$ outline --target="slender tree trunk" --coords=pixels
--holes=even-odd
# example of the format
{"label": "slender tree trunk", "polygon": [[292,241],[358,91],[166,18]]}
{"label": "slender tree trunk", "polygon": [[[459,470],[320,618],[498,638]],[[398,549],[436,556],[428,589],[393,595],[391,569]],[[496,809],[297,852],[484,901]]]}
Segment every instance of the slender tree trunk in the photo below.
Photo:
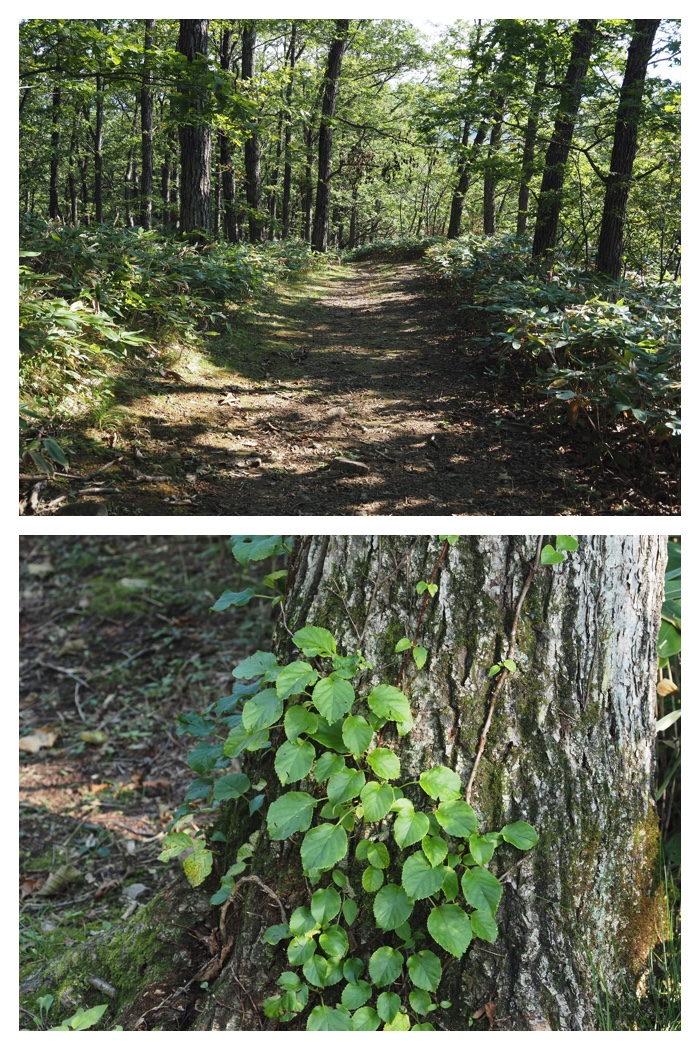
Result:
{"label": "slender tree trunk", "polygon": [[547,151],[539,198],[533,244],[533,257],[549,255],[554,251],[566,167],[591,55],[598,19],[580,19],[572,41],[571,57],[562,89],[554,130]]}
{"label": "slender tree trunk", "polygon": [[484,120],[478,128],[471,146],[468,145],[469,135],[469,126],[466,121],[461,145],[468,150],[460,163],[458,179],[452,198],[449,224],[447,235],[449,239],[457,238],[460,233],[464,201],[470,185],[473,165],[477,158],[487,134],[487,125]]}
{"label": "slender tree trunk", "polygon": [[307,243],[311,241],[313,200],[313,168],[315,135],[313,125],[311,122],[304,127],[304,139],[306,151],[305,159],[304,178],[302,192],[303,229],[303,238]]}
{"label": "slender tree trunk", "polygon": [[[227,241],[234,243],[238,241],[237,213],[235,195],[236,190],[232,151],[230,137],[222,130],[219,134],[219,155],[221,174],[221,190],[223,205],[223,223],[224,235]],[[220,63],[222,70],[227,72],[231,71],[233,52],[233,33],[231,28],[226,28],[223,33],[220,51]]]}
{"label": "slender tree trunk", "polygon": [[125,222],[127,226],[134,227],[134,219],[132,209],[132,201],[135,195],[135,165],[134,160],[136,131],[138,116],[138,109],[134,109],[129,149],[127,159],[127,163],[124,176],[124,194]]}
{"label": "slender tree trunk", "polygon": [[327,248],[330,200],[330,182],[332,162],[333,119],[335,114],[343,56],[347,46],[347,37],[350,23],[348,19],[336,19],[336,35],[330,47],[324,79],[324,88],[319,135],[318,168],[318,177],[312,239],[312,246],[316,251],[325,252]]}
{"label": "slender tree trunk", "polygon": [[161,166],[161,194],[162,210],[161,212],[163,225],[167,227],[173,225],[173,220],[170,210],[170,191],[171,169],[172,156],[167,146]]}
{"label": "slender tree trunk", "polygon": [[[246,198],[248,207],[248,220],[250,241],[256,243],[262,239],[263,221],[260,213],[261,195],[260,139],[256,120],[252,125],[252,129],[245,141]],[[250,82],[251,91],[255,70],[256,22],[254,20],[245,22],[242,38],[241,80]]]}
{"label": "slender tree trunk", "polygon": [[[202,89],[196,82],[193,76],[183,81],[179,89],[185,97],[187,114],[179,126],[181,165],[181,194],[180,231],[186,234],[195,231],[203,235],[209,231],[210,222],[211,168],[211,128],[204,123],[204,114],[206,99]],[[178,51],[187,57],[188,63],[194,63],[198,56],[206,57],[208,50],[208,20],[181,19],[178,41]]]}
{"label": "slender tree trunk", "polygon": [[483,212],[484,228],[484,233],[490,237],[496,234],[496,191],[498,180],[496,173],[496,169],[503,128],[503,111],[505,103],[504,97],[500,96],[495,101],[495,111],[492,123],[484,180],[484,208]]}
{"label": "slender tree trunk", "polygon": [[620,278],[623,237],[625,218],[634,162],[637,150],[637,137],[643,109],[643,89],[654,40],[661,20],[636,19],[634,23],[633,36],[629,47],[625,73],[619,100],[609,172],[606,182],[606,190],[597,255],[597,270],[615,280]]}
{"label": "slender tree trunk", "polygon": [[103,123],[104,101],[102,77],[98,74],[96,78],[96,103],[94,145],[94,189],[95,223],[103,223],[103,157],[102,153],[103,143]]}
{"label": "slender tree trunk", "polygon": [[75,160],[77,149],[77,129],[74,122],[71,134],[69,153],[68,182],[68,194],[70,202],[71,222],[74,225],[78,223],[79,214],[78,203],[78,192],[75,171]]}
{"label": "slender tree trunk", "polygon": [[51,138],[49,198],[49,219],[54,220],[60,219],[59,190],[60,140],[61,92],[60,86],[55,86],[52,93],[51,119],[52,125]]}
{"label": "slender tree trunk", "polygon": [[141,91],[141,150],[140,225],[145,229],[150,229],[152,218],[153,179],[153,98],[152,93],[153,73],[148,52],[152,46],[152,33],[155,26],[155,19],[147,19],[143,21],[145,26],[144,43],[144,70]]}
{"label": "slender tree trunk", "polygon": [[284,163],[282,209],[282,239],[288,239],[290,231],[290,220],[292,169],[292,161],[291,146],[293,125],[290,112],[293,93],[294,74],[296,59],[296,44],[297,22],[292,20],[289,50],[289,80],[286,88],[285,99],[287,109],[284,128],[284,138],[283,147]]}
{"label": "slender tree trunk", "polygon": [[526,232],[529,206],[530,190],[530,184],[534,170],[534,162],[538,128],[544,90],[546,85],[547,55],[543,54],[539,63],[528,118],[523,146],[522,161],[522,172],[519,190],[517,225],[517,236],[524,236]]}

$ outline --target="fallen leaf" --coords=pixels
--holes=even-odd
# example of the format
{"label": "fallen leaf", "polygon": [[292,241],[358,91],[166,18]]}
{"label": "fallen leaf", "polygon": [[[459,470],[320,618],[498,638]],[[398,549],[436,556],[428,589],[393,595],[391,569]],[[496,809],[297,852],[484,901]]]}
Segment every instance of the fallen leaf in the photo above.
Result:
{"label": "fallen leaf", "polygon": [[59,735],[59,731],[55,731],[50,727],[45,727],[41,729],[37,729],[34,733],[19,739],[19,749],[34,754],[44,748],[52,748]]}
{"label": "fallen leaf", "polygon": [[48,561],[40,561],[32,562],[27,564],[27,570],[30,575],[42,577],[53,573],[54,568],[51,562],[47,560]]}
{"label": "fallen leaf", "polygon": [[20,709],[25,709],[30,707],[34,705],[39,698],[39,692],[31,692],[20,700]]}
{"label": "fallen leaf", "polygon": [[80,739],[87,743],[98,745],[105,744],[109,739],[108,734],[103,730],[88,730],[80,732]]}
{"label": "fallen leaf", "polygon": [[66,887],[80,878],[80,872],[74,865],[69,863],[61,866],[55,871],[50,874],[46,882],[38,892],[38,896],[48,896],[57,894],[63,891]]}
{"label": "fallen leaf", "polygon": [[657,685],[656,689],[658,696],[667,696],[678,690],[678,686],[669,679],[662,679]]}

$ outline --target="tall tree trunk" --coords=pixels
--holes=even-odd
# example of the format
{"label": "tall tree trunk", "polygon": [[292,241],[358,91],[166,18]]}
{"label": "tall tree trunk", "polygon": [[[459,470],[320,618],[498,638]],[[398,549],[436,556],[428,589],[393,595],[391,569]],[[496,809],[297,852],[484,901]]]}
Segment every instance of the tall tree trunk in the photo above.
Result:
{"label": "tall tree trunk", "polygon": [[94,141],[94,189],[95,223],[103,223],[103,127],[104,99],[103,84],[101,74],[96,75],[96,107]]}
{"label": "tall tree trunk", "polygon": [[138,110],[135,108],[133,117],[129,148],[124,177],[124,192],[125,224],[130,227],[134,227],[134,219],[132,209],[132,201],[135,195],[135,165],[134,161],[135,143],[138,114]]}
{"label": "tall tree trunk", "polygon": [[[249,240],[254,243],[261,241],[263,229],[263,221],[260,213],[261,197],[260,139],[258,130],[257,121],[253,121],[251,132],[246,139],[244,147],[246,179],[246,196],[249,218]],[[251,82],[251,91],[255,70],[256,23],[254,20],[245,22],[242,38],[241,80]]]}
{"label": "tall tree trunk", "polygon": [[619,279],[621,267],[623,235],[628,196],[632,180],[632,172],[637,149],[637,136],[642,113],[642,98],[647,69],[660,20],[636,19],[634,25],[618,107],[609,173],[606,180],[606,191],[598,246],[597,261],[597,270],[615,280]]}
{"label": "tall tree trunk", "polygon": [[554,250],[566,167],[583,91],[597,26],[598,19],[580,19],[572,40],[571,56],[560,98],[554,130],[547,151],[539,198],[533,244],[533,257],[548,255]]}
{"label": "tall tree trunk", "polygon": [[[470,185],[473,167],[486,137],[487,125],[484,120],[478,128],[473,141],[460,165],[458,181],[453,194],[451,205],[450,217],[447,235],[449,239],[457,238],[460,234],[464,201]],[[466,122],[463,137],[463,145],[468,142],[469,128]]]}
{"label": "tall tree trunk", "polygon": [[503,127],[503,112],[505,101],[504,96],[499,96],[495,101],[495,110],[492,122],[487,159],[484,177],[484,195],[483,199],[484,207],[483,211],[484,233],[490,237],[496,234],[496,190],[498,182],[496,170]]}
{"label": "tall tree trunk", "polygon": [[71,218],[71,224],[78,224],[79,215],[78,202],[78,192],[75,171],[75,160],[77,149],[78,134],[76,125],[74,122],[71,134],[69,153],[68,182],[68,194],[70,202]]}
{"label": "tall tree trunk", "polygon": [[333,119],[335,114],[343,56],[347,46],[347,39],[350,23],[348,19],[336,19],[336,35],[330,47],[324,78],[324,89],[319,133],[318,176],[312,238],[312,247],[317,251],[324,253],[327,249],[330,196],[330,182],[332,162]]}
{"label": "tall tree trunk", "polygon": [[[181,186],[180,231],[185,234],[197,231],[201,234],[207,234],[210,225],[211,159],[211,128],[204,123],[204,113],[206,101],[202,88],[192,75],[181,83],[180,90],[185,97],[186,114],[179,125],[179,133],[181,164]],[[194,63],[198,56],[206,57],[208,50],[208,20],[181,19],[177,50],[186,57],[189,63]]]}
{"label": "tall tree trunk", "polygon": [[526,232],[529,206],[530,190],[530,184],[534,170],[534,161],[538,128],[544,90],[546,84],[547,56],[543,53],[539,63],[528,118],[523,146],[522,161],[522,172],[519,190],[517,224],[517,236],[524,236]]}
{"label": "tall tree trunk", "polygon": [[[219,131],[219,157],[221,172],[221,191],[223,203],[223,223],[224,235],[227,241],[234,243],[238,241],[237,211],[235,196],[235,175],[230,137],[223,131]],[[220,64],[222,69],[228,73],[231,69],[233,53],[233,33],[230,26],[223,31],[220,49]]]}
{"label": "tall tree trunk", "polygon": [[50,160],[49,207],[49,219],[54,220],[60,219],[59,190],[60,140],[61,92],[60,85],[53,88],[52,96],[51,117],[52,129],[51,133]]}
{"label": "tall tree trunk", "polygon": [[292,178],[291,146],[293,125],[290,111],[293,94],[294,73],[297,56],[296,47],[297,22],[292,20],[289,50],[289,77],[285,94],[285,100],[287,109],[285,118],[283,147],[284,163],[282,209],[282,239],[288,239],[290,231],[291,188]]}
{"label": "tall tree trunk", "polygon": [[306,153],[305,158],[304,177],[302,188],[303,234],[303,239],[307,242],[311,242],[313,199],[313,167],[315,134],[312,121],[304,126],[303,133]]}
{"label": "tall tree trunk", "polygon": [[143,21],[145,26],[144,41],[144,70],[141,91],[141,148],[140,225],[145,229],[150,229],[152,218],[153,177],[153,97],[152,93],[153,73],[148,53],[152,45],[152,33],[155,26],[155,19],[147,19]]}

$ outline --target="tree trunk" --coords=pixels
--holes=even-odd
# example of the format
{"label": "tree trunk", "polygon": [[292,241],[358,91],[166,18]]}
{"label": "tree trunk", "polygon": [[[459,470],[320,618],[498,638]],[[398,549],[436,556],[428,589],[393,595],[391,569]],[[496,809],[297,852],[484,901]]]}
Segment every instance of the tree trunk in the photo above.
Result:
{"label": "tree trunk", "polygon": [[495,112],[492,122],[491,133],[489,141],[488,156],[484,177],[484,207],[483,211],[484,233],[490,237],[496,234],[496,190],[498,181],[496,170],[498,163],[498,153],[502,136],[503,124],[503,110],[505,103],[505,97],[501,96],[496,99],[495,106]]}
{"label": "tree trunk", "polygon": [[98,74],[96,78],[96,109],[94,143],[94,186],[95,222],[100,224],[103,220],[103,157],[102,153],[103,139],[103,113],[104,101],[102,77]]}
{"label": "tree trunk", "polygon": [[350,21],[346,19],[336,19],[336,35],[330,47],[324,79],[324,88],[321,117],[319,129],[318,177],[312,239],[312,246],[316,251],[323,252],[327,250],[330,199],[330,182],[332,163],[333,119],[335,114],[343,56],[346,49]]}
{"label": "tree trunk", "polygon": [[296,50],[296,44],[297,22],[292,20],[289,50],[289,78],[285,98],[287,108],[285,121],[283,150],[284,160],[282,209],[282,236],[285,240],[289,237],[291,216],[290,212],[291,202],[292,162],[291,146],[293,125],[291,117],[291,103],[293,95],[294,72],[297,55]]}
{"label": "tree trunk", "polygon": [[310,121],[304,128],[303,134],[306,152],[305,157],[304,179],[302,190],[303,238],[307,242],[311,242],[313,202],[313,173],[314,145],[315,137],[313,125]]}
{"label": "tree trunk", "polygon": [[[425,810],[426,797],[415,783],[423,770],[442,764],[456,772],[485,832],[522,819],[537,828],[539,842],[525,854],[503,844],[488,865],[504,889],[495,917],[500,934],[494,946],[475,938],[461,959],[448,955],[427,935],[414,950],[437,951],[444,967],[436,998],[452,1002],[429,1016],[439,1030],[465,1031],[478,1010],[475,1031],[486,1027],[485,1003],[497,1030],[591,1030],[597,1025],[592,966],[612,992],[622,976],[637,978],[660,931],[661,896],[655,882],[658,825],[653,800],[655,725],[656,643],[664,584],[666,538],[657,536],[585,537],[562,564],[540,569],[535,537],[461,537],[453,547],[429,537],[315,537],[297,539],[290,561],[284,619],[278,627],[275,648],[280,663],[300,658],[289,635],[309,623],[332,631],[342,654],[362,649],[369,667],[353,680],[360,699],[381,683],[398,683],[411,704],[414,728],[400,739],[386,726],[379,742],[399,757],[405,796]],[[82,1006],[105,1001],[89,989],[91,973],[116,986],[116,1009],[109,1022],[212,1031],[286,1028],[264,1015],[263,1000],[277,991],[276,978],[290,968],[284,942],[273,946],[262,939],[267,927],[287,921],[295,907],[308,906],[311,892],[300,865],[300,835],[274,842],[263,832],[250,864],[223,913],[212,915],[201,890],[161,894],[128,927],[95,937],[25,982],[25,995],[65,988],[66,974]],[[382,943],[402,949],[398,933],[379,933],[372,917],[372,896],[361,888],[363,867],[354,856],[356,834],[386,842],[391,854],[387,882],[399,884],[401,863],[388,819],[351,828],[349,853],[335,865],[347,876],[360,912],[350,924],[351,956],[364,962]],[[300,786],[321,796],[310,779],[280,789],[272,761],[283,732],[271,729],[273,748],[243,753],[250,781],[266,780],[267,803]],[[187,988],[196,999],[203,980],[210,984],[183,1024],[158,1014],[139,1020],[156,998],[154,988]],[[230,859],[258,821],[244,799],[228,804],[219,823]],[[197,942],[184,931],[204,924],[219,931],[221,975],[181,953]],[[396,655],[396,643],[412,637],[428,651],[420,671],[407,651]],[[410,922],[420,930],[431,905],[418,899]],[[511,658],[518,670],[489,678],[490,666]],[[415,594],[420,580],[437,583],[435,597]],[[328,1007],[340,999],[340,983],[323,992]],[[400,978],[390,987],[405,1001],[411,986]],[[286,1030],[306,1027],[306,1010]],[[310,988],[309,1007],[319,1003],[318,989]]]}
{"label": "tree trunk", "polygon": [[[260,212],[261,197],[260,140],[256,120],[252,126],[251,132],[245,141],[244,149],[246,178],[246,198],[249,211],[249,236],[252,243],[260,242],[262,238],[263,222]],[[244,26],[242,37],[241,80],[252,82],[255,72],[254,50],[256,43],[256,21],[247,21]]]}
{"label": "tree trunk", "polygon": [[[225,131],[219,131],[219,156],[221,172],[221,191],[223,203],[223,226],[225,239],[229,242],[236,243],[238,239],[237,214],[235,196],[235,175],[230,138]],[[225,28],[220,48],[220,64],[222,69],[227,72],[231,70],[233,51],[233,34],[231,28]]]}
{"label": "tree trunk", "polygon": [[547,151],[539,198],[533,244],[533,257],[551,254],[555,245],[559,214],[561,208],[565,171],[583,91],[597,26],[598,19],[580,19],[572,41],[571,57],[562,89],[554,130]]}
{"label": "tree trunk", "polygon": [[517,235],[522,237],[526,234],[530,192],[530,184],[534,170],[534,161],[539,120],[542,103],[542,98],[546,84],[547,56],[543,53],[539,63],[528,118],[523,146],[522,163],[522,172],[519,190],[517,224]]}
{"label": "tree trunk", "polygon": [[[179,135],[181,159],[180,210],[180,231],[185,234],[197,231],[201,234],[208,233],[210,225],[211,146],[211,128],[204,123],[205,97],[194,76],[181,83],[180,90],[185,100],[185,114],[179,126]],[[194,63],[198,56],[206,57],[208,49],[208,20],[181,19],[178,41],[178,51],[187,57],[188,63]]]}
{"label": "tree trunk", "polygon": [[140,224],[145,230],[150,229],[152,218],[153,176],[153,98],[152,93],[153,75],[149,53],[152,43],[152,32],[155,26],[155,19],[146,19],[144,39],[144,70],[141,91],[141,181]]}
{"label": "tree trunk", "polygon": [[647,69],[660,20],[637,19],[634,23],[633,36],[629,47],[625,73],[620,95],[609,173],[606,180],[606,192],[598,246],[597,261],[597,270],[617,281],[620,277],[624,223],[636,152],[638,131],[642,113],[642,98]]}
{"label": "tree trunk", "polygon": [[49,219],[54,220],[60,219],[59,190],[60,140],[61,92],[60,86],[55,86],[52,93],[51,122],[52,122],[50,164],[49,207]]}

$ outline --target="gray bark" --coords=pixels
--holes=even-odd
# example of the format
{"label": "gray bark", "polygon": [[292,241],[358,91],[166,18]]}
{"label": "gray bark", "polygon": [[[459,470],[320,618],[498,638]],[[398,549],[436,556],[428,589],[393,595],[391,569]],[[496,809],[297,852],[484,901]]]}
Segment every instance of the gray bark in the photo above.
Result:
{"label": "gray bark", "polygon": [[[522,818],[537,827],[540,842],[517,868],[518,851],[500,850],[489,867],[505,884],[497,919],[500,935],[494,946],[475,940],[462,960],[452,960],[438,992],[453,1008],[434,1015],[445,1030],[462,1030],[485,1001],[497,1003],[497,1030],[583,1030],[596,1028],[591,961],[613,989],[622,974],[638,974],[658,933],[659,898],[654,882],[658,832],[651,787],[654,767],[656,641],[664,582],[665,544],[663,536],[581,538],[580,549],[563,564],[538,571],[523,606],[516,637],[516,674],[509,678],[499,698],[471,799],[485,831]],[[468,782],[493,687],[487,669],[505,656],[514,610],[537,545],[533,537],[464,537],[449,551],[437,575],[438,595],[428,603],[419,641],[430,654],[421,672],[409,665],[401,685],[413,704],[414,730],[397,745],[404,780],[412,780],[427,766],[446,763]],[[428,577],[441,546],[435,539],[419,538],[402,568],[375,589],[409,551],[411,539],[357,537],[310,537],[298,543],[291,561],[286,617],[292,630],[310,622],[334,631],[341,651],[355,651],[363,634],[363,649],[372,667],[357,694],[362,697],[375,683],[394,681],[401,658],[393,653],[397,639],[414,634],[419,606],[414,584]],[[205,1030],[273,1029],[260,1008],[280,971],[288,968],[285,951],[262,943],[265,926],[281,921],[274,903],[255,884],[239,903],[234,950],[195,1026]],[[309,900],[294,845],[290,841],[260,844],[253,870],[277,893],[288,911]],[[367,900],[360,889],[355,955],[367,957],[362,938],[377,930],[362,921]],[[254,754],[253,773],[275,783],[270,760]],[[287,659],[293,654],[289,638],[280,631],[277,650]],[[359,887],[359,873],[349,861],[350,883]]]}

